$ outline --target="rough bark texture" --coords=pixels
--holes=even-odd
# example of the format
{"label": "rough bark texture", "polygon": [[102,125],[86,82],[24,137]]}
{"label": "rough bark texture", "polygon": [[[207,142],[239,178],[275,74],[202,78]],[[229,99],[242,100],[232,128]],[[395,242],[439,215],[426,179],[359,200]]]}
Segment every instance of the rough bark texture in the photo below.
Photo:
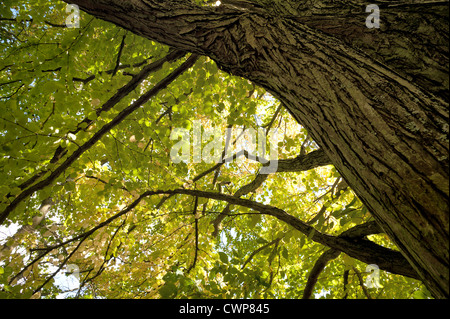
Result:
{"label": "rough bark texture", "polygon": [[448,143],[448,57],[448,2],[424,3],[420,1],[404,4],[400,1],[390,2],[381,7],[381,29],[369,29],[365,28],[365,3],[361,1],[255,1],[253,6],[236,3],[217,7],[198,7],[185,1],[121,0],[69,0],[91,14],[119,25],[135,33],[176,48],[210,56],[226,72],[247,78],[264,87],[282,101],[297,121],[306,127],[348,183],[368,208],[385,232],[389,235],[421,277],[434,296],[444,298],[449,296]]}
{"label": "rough bark texture", "polygon": [[400,252],[378,245],[365,238],[366,235],[383,232],[376,223],[370,222],[356,226],[344,232],[338,236],[334,236],[320,232],[296,217],[276,207],[259,203],[254,201],[220,193],[187,189],[177,189],[173,190],[168,190],[148,191],[140,195],[138,199],[125,209],[109,219],[121,216],[135,207],[144,198],[155,195],[162,194],[170,195],[181,194],[225,201],[233,205],[237,205],[250,208],[260,213],[272,216],[296,229],[314,241],[336,250],[343,252],[352,257],[362,261],[368,264],[377,264],[379,268],[393,273],[417,279],[420,278],[418,274],[403,256]]}

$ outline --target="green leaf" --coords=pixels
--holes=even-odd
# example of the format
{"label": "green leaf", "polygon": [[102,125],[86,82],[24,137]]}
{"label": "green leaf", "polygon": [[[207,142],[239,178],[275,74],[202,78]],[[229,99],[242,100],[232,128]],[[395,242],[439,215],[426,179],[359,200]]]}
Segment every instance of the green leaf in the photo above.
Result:
{"label": "green leaf", "polygon": [[342,258],[343,260],[344,266],[345,264],[345,269],[351,269],[355,264],[355,260],[351,257],[346,254],[343,254]]}
{"label": "green leaf", "polygon": [[161,298],[166,299],[173,298],[177,293],[177,287],[174,283],[168,282],[166,282],[158,291],[161,296]]}
{"label": "green leaf", "polygon": [[97,113],[95,111],[91,111],[93,112],[88,113],[87,117],[89,120],[93,120],[97,119]]}
{"label": "green leaf", "polygon": [[261,237],[257,237],[256,240],[256,242],[260,244],[264,244],[268,243],[268,241]]}
{"label": "green leaf", "polygon": [[[51,196],[55,201],[38,236],[22,236],[8,241],[20,254],[4,250],[6,263],[0,263],[0,287],[2,297],[28,297],[46,279],[47,265],[66,257],[63,249],[51,251],[24,275],[20,285],[7,286],[11,274],[17,274],[34,254],[29,251],[30,239],[35,247],[52,246],[95,227],[104,224],[86,240],[73,257],[82,270],[97,269],[106,261],[116,265],[96,279],[95,294],[102,298],[128,298],[152,291],[162,298],[296,298],[305,275],[322,253],[321,245],[312,241],[315,232],[302,233],[292,227],[292,223],[248,213],[253,210],[235,205],[231,210],[235,215],[221,220],[222,236],[208,240],[214,229],[212,222],[225,207],[225,202],[203,198],[199,199],[197,212],[199,237],[198,263],[184,278],[182,268],[192,264],[192,234],[185,226],[193,220],[193,198],[187,195],[156,195],[141,197],[144,192],[183,189],[211,190],[212,181],[230,181],[220,191],[230,196],[253,181],[261,164],[244,158],[214,168],[215,163],[192,163],[193,143],[185,142],[190,152],[190,163],[175,164],[170,160],[171,149],[177,142],[169,138],[174,128],[192,128],[196,120],[201,120],[203,134],[218,127],[224,137],[227,124],[256,130],[259,125],[283,132],[283,138],[265,143],[267,156],[276,155],[268,150],[280,141],[279,158],[289,159],[297,156],[308,132],[282,110],[275,116],[280,101],[249,81],[223,72],[210,58],[203,57],[162,91],[95,142],[66,169],[60,166],[68,156],[85,144],[102,127],[183,63],[184,58],[166,63],[161,69],[151,73],[136,89],[123,96],[117,104],[97,117],[96,111],[148,63],[164,58],[171,48],[148,40],[107,22],[82,16],[82,27],[78,29],[52,27],[44,21],[63,24],[66,17],[65,3],[40,0],[6,0],[6,6],[0,6],[0,17],[23,20],[33,16],[33,21],[5,21],[1,27],[5,38],[0,53],[0,96],[4,96],[0,118],[0,212],[22,191],[18,186],[28,181],[31,187],[57,173],[62,173],[53,182],[21,201],[4,222],[5,227],[29,225],[43,201]],[[273,205],[303,220],[309,220],[313,210],[325,202],[330,203],[325,216],[332,210],[330,218],[320,218],[316,231],[330,231],[332,220],[340,221],[332,228],[336,235],[367,216],[362,204],[349,188],[337,199],[327,195],[319,200],[318,195],[334,183],[339,174],[331,165],[305,172],[273,174],[255,190],[241,197],[250,201]],[[425,292],[415,280],[387,273],[389,278],[380,298],[425,298]],[[317,289],[329,290],[328,299],[342,292],[340,269],[346,264],[341,262],[326,268],[327,274],[318,278]],[[240,143],[250,153],[252,140],[233,131],[227,156],[237,153]],[[54,283],[50,281],[43,297],[51,298],[57,295]],[[59,144],[67,151],[59,161],[51,161]],[[80,293],[80,298],[93,298],[94,292],[88,284]],[[348,297],[361,296],[356,283],[353,278]],[[392,245],[388,237],[373,236],[377,244]],[[111,72],[116,66],[116,57],[120,59],[120,70],[113,77]],[[283,238],[279,245],[266,245],[275,238]],[[241,270],[242,265],[254,251],[252,261]],[[204,134],[200,147],[205,150],[208,140]],[[127,46],[118,54],[124,34]],[[314,143],[308,143],[306,154],[315,148]],[[85,117],[93,121],[88,130]],[[276,276],[268,289],[271,273]],[[96,77],[86,82],[80,81],[91,76]],[[195,0],[203,5],[211,1]],[[253,113],[261,117],[256,122]],[[193,179],[203,173],[201,180]]]}
{"label": "green leaf", "polygon": [[226,254],[223,252],[219,252],[219,256],[220,260],[224,263],[228,263],[228,258],[227,254]]}
{"label": "green leaf", "polygon": [[283,247],[281,251],[283,257],[287,260],[289,258],[289,254],[287,248],[285,247]]}
{"label": "green leaf", "polygon": [[248,227],[252,229],[262,220],[261,214],[252,214],[249,219],[248,223]]}

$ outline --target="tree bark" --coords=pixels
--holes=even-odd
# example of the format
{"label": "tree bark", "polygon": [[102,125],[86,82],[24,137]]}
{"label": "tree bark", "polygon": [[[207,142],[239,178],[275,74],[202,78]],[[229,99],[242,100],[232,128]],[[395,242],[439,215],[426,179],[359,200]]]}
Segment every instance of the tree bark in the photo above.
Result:
{"label": "tree bark", "polygon": [[286,10],[257,0],[258,6],[241,8],[236,6],[200,7],[185,1],[121,0],[69,0],[87,12],[145,37],[179,49],[209,56],[225,71],[248,79],[265,88],[281,101],[297,121],[305,127],[366,206],[383,229],[396,244],[435,297],[444,298],[449,296],[448,143],[448,81],[441,75],[448,73],[448,60],[445,56],[448,51],[448,26],[448,2],[425,3],[421,1],[406,4],[399,1],[382,7],[381,15],[385,18],[380,29],[366,29],[363,1],[349,1],[352,5],[348,8],[335,1],[317,1],[309,11],[306,0],[294,8],[294,1],[286,1]]}

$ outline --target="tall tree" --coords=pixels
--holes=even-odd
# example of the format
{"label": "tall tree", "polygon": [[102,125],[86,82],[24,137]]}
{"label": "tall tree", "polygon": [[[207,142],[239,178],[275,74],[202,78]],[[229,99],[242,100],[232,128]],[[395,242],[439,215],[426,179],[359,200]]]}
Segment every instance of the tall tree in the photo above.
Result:
{"label": "tall tree", "polygon": [[[115,1],[73,1],[88,13],[114,23],[140,35],[180,49],[211,57],[223,70],[251,80],[265,88],[284,103],[296,120],[307,128],[316,142],[322,147],[334,165],[372,213],[380,225],[395,242],[435,296],[448,297],[449,285],[448,149],[448,82],[443,74],[447,71],[448,38],[445,23],[448,11],[448,2],[417,1],[413,3],[398,1],[381,7],[383,28],[370,30],[365,26],[364,11],[366,3],[361,1],[304,3],[299,5],[294,2],[254,2],[255,6],[242,5],[250,2],[230,1],[230,5],[214,7],[199,6],[183,1],[141,1],[129,2]],[[381,59],[377,59],[377,50],[381,50]],[[309,4],[314,9],[304,10]],[[358,48],[360,41],[366,44]]]}

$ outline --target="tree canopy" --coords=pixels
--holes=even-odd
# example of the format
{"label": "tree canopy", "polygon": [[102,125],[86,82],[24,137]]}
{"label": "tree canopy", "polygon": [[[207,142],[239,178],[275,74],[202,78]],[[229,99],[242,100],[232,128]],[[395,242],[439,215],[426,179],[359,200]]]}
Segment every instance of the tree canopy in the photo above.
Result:
{"label": "tree canopy", "polygon": [[[82,13],[79,27],[69,28],[66,22],[70,13],[65,2],[40,0],[7,1],[0,9],[0,231],[0,298],[54,298],[59,295],[81,298],[429,298],[430,294],[398,248],[384,232],[311,135],[292,115],[277,98],[249,80],[222,71],[211,58],[154,42],[104,20]],[[171,151],[182,138],[173,134],[177,128],[189,133],[187,148],[191,149],[187,160],[175,164]],[[212,155],[208,146],[219,134],[221,138],[219,161],[195,161],[195,154]],[[367,285],[373,275],[367,265],[379,267],[379,287]],[[76,269],[77,286],[68,288],[60,283]],[[256,148],[251,132],[257,132],[263,149]],[[261,171],[271,163],[276,165],[276,171],[267,173]]]}

